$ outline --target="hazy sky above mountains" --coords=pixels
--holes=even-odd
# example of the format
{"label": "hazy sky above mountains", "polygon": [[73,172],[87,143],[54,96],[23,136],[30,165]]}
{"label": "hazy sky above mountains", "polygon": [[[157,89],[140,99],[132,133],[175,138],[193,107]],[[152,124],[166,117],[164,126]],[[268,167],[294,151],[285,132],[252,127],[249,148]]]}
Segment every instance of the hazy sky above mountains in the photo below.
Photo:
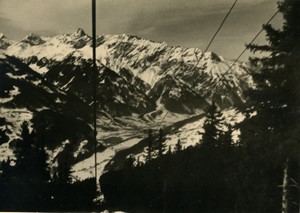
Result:
{"label": "hazy sky above mountains", "polygon": [[[206,46],[234,1],[235,0],[97,0],[97,34],[130,34],[139,36],[156,41],[164,41],[171,45],[189,47],[197,47],[203,50]],[[0,0],[0,32],[4,33],[9,39],[19,40],[32,32],[41,35],[51,35],[74,32],[78,28],[82,28],[89,34],[91,34],[91,0]],[[214,42],[211,46],[209,50],[230,59],[236,58],[244,48],[245,43],[249,42],[261,28],[262,24],[266,22],[273,15],[277,9],[277,0],[239,0]],[[276,26],[280,26],[282,15],[278,15],[272,22]],[[265,41],[263,33],[256,42],[260,43]],[[242,58],[245,60],[249,54],[247,54]]]}

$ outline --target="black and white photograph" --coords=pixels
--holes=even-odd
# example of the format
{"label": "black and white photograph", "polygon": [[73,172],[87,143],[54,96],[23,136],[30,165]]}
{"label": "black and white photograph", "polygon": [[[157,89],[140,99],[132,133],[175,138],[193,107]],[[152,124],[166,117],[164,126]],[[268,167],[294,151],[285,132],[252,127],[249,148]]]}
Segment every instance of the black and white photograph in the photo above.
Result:
{"label": "black and white photograph", "polygon": [[0,212],[91,212],[114,213],[300,213],[300,0],[0,0]]}

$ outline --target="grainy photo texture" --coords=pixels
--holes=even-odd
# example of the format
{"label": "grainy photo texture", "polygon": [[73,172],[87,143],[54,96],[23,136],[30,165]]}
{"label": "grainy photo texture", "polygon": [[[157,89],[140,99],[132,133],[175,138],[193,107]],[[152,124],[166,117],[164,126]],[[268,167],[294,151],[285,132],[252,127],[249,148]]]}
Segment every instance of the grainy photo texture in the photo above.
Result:
{"label": "grainy photo texture", "polygon": [[80,211],[143,213],[190,212],[292,213],[300,212],[300,0],[180,0],[0,0],[0,211],[55,211],[59,212]]}

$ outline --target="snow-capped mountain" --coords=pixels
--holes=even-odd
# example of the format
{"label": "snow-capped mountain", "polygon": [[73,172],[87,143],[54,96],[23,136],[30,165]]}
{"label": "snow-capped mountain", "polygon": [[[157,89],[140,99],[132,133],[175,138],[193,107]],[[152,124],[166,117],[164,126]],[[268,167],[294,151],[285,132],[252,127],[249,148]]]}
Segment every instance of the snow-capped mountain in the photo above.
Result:
{"label": "snow-capped mountain", "polygon": [[[203,53],[201,50],[193,48],[172,47],[164,43],[160,43],[147,40],[135,36],[123,35],[101,35],[97,37],[97,58],[99,67],[106,67],[122,76],[121,70],[126,69],[137,78],[142,80],[144,84],[149,86],[146,92],[158,106],[162,106],[171,111],[183,113],[194,113],[199,107],[202,108],[214,98],[218,105],[223,108],[244,102],[244,98],[243,91],[252,86],[252,81],[247,72],[247,66],[242,63],[235,63],[230,70],[228,70],[233,62],[228,61],[212,52]],[[22,40],[7,47],[5,51],[6,54],[18,57],[39,73],[46,74],[49,70],[60,69],[57,65],[62,66],[64,62],[69,64],[68,70],[74,70],[79,68],[84,63],[92,58],[91,53],[91,37],[86,34],[81,28],[77,32],[49,37],[43,37],[31,34]],[[59,82],[62,78],[53,80],[60,86],[64,86],[65,82]],[[73,71],[68,74],[69,80],[73,77],[71,73],[77,73]],[[73,60],[73,67],[71,65],[69,60]]]}
{"label": "snow-capped mountain", "polygon": [[[152,41],[129,35],[99,35],[97,39],[97,100],[98,118],[97,123],[100,130],[97,136],[99,141],[109,148],[102,153],[98,153],[98,158],[101,164],[99,174],[103,172],[106,165],[119,151],[136,146],[138,147],[137,155],[143,152],[145,144],[140,142],[145,136],[145,131],[150,128],[157,128],[158,123],[162,126],[169,126],[176,121],[185,120],[185,131],[194,134],[203,122],[203,116],[197,120],[193,120],[194,124],[187,118],[200,113],[214,100],[221,109],[237,106],[245,101],[244,92],[248,87],[253,87],[252,79],[248,74],[248,68],[246,64],[229,61],[212,52],[203,53],[200,49],[192,48],[173,47],[166,44]],[[1,110],[0,127],[1,150],[7,150],[12,141],[20,136],[20,123],[25,120],[30,122],[32,128],[37,132],[40,137],[47,137],[47,147],[53,159],[63,150],[66,143],[73,144],[73,153],[78,162],[74,167],[76,175],[90,176],[92,171],[92,156],[90,156],[92,136],[91,122],[93,99],[93,78],[91,37],[80,29],[73,33],[48,37],[31,34],[18,42],[11,42],[4,35],[0,36],[0,103]],[[184,133],[179,136],[169,130],[170,145],[175,144],[177,137],[184,138]],[[191,140],[187,137],[185,144],[189,146]],[[200,140],[197,136],[193,138],[193,142]],[[83,165],[88,165],[89,169],[84,170]],[[104,147],[99,144],[99,150]],[[83,161],[78,161],[89,156]],[[125,154],[121,160],[125,159]]]}

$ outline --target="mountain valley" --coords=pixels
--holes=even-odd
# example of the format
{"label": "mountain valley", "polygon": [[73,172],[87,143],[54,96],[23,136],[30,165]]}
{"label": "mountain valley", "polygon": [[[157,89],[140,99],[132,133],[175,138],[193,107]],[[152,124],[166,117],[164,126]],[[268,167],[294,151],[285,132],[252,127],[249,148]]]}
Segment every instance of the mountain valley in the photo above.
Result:
{"label": "mountain valley", "polygon": [[[131,154],[143,162],[143,154],[145,146],[142,139],[147,137],[148,128],[156,131],[160,128],[164,129],[167,139],[168,146],[174,147],[177,139],[181,139],[184,147],[196,145],[199,141],[204,120],[202,111],[214,101],[223,112],[224,117],[233,124],[242,120],[244,116],[234,108],[245,102],[244,90],[254,87],[247,65],[243,63],[233,63],[212,52],[203,53],[200,49],[192,48],[172,47],[167,44],[146,40],[137,36],[124,35],[101,35],[97,37],[97,101],[98,158],[101,172],[115,164],[110,168],[117,167],[114,161],[115,155],[124,160]],[[71,144],[74,160],[74,177],[81,179],[93,175],[93,151],[93,130],[92,126],[93,106],[93,73],[91,55],[91,37],[80,28],[77,32],[49,37],[40,36],[32,34],[18,42],[9,41],[3,34],[0,38],[0,100],[1,118],[0,123],[2,160],[9,156],[13,157],[12,151],[14,142],[20,135],[20,127],[22,122],[27,121],[40,139],[44,141],[53,166],[57,156],[64,151],[65,144]],[[122,150],[126,154],[116,155]],[[88,172],[81,174],[79,170]]]}

